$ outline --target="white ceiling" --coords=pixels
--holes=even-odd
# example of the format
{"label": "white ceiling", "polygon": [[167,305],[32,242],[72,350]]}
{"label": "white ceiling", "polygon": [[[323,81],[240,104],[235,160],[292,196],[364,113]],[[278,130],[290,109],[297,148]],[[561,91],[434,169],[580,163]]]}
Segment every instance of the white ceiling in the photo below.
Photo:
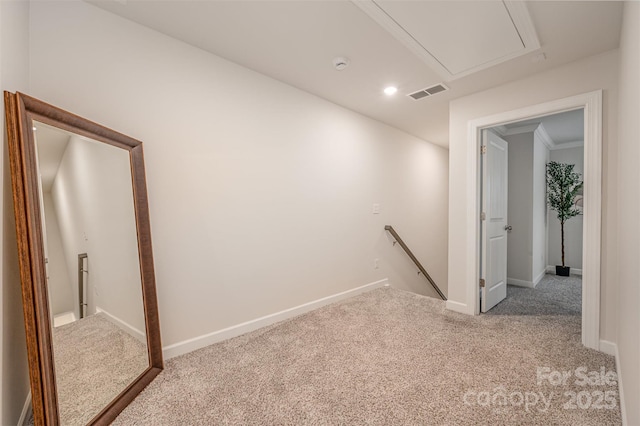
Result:
{"label": "white ceiling", "polygon": [[[445,83],[451,90],[416,101],[405,95],[444,81],[443,76],[351,1],[201,1],[87,0],[99,7],[343,106],[442,146],[448,146],[449,100],[502,84],[588,56],[618,47],[623,3],[616,1],[577,1],[525,2],[541,46],[538,50],[491,67]],[[468,20],[476,2],[420,1],[420,14],[429,15],[429,10],[448,10],[449,14],[458,14],[461,22]],[[461,38],[468,40],[478,38],[479,26],[458,26]],[[338,55],[350,58],[350,66],[342,71],[335,71],[331,60]],[[393,4],[394,13],[402,14],[403,8],[410,8],[413,2],[385,1]],[[385,96],[381,89],[390,84],[398,85],[399,93],[392,97]],[[448,59],[459,68],[467,66],[463,53]],[[533,57],[543,51],[547,60],[534,62]],[[502,6],[502,2],[493,0],[491,6]]]}
{"label": "white ceiling", "polygon": [[549,137],[556,146],[569,145],[574,145],[584,142],[584,112],[582,108],[578,110],[570,111],[518,122],[505,125],[505,129],[516,129],[522,127],[526,127],[537,124],[541,124]]}
{"label": "white ceiling", "polygon": [[42,185],[43,192],[50,192],[51,188],[71,135],[67,132],[39,122],[34,122],[35,135],[37,144],[38,163]]}

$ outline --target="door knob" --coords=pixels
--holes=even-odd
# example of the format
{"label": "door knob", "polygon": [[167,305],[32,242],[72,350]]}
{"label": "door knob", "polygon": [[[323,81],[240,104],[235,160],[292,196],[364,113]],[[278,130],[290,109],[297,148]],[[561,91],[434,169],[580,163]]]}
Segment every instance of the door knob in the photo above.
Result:
{"label": "door knob", "polygon": [[504,230],[508,231],[512,231],[512,226],[508,225],[504,227]]}

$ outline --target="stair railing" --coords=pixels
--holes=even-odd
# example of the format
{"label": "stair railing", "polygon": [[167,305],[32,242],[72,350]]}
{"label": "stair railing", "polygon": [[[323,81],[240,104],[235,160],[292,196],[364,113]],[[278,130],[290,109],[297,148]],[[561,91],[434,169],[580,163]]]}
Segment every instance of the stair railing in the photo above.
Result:
{"label": "stair railing", "polygon": [[409,257],[419,269],[418,274],[423,274],[429,282],[437,293],[438,293],[442,300],[447,300],[446,296],[442,292],[428,273],[415,256],[397,233],[392,226],[386,225],[384,229],[390,233],[393,237],[395,239],[394,244],[397,242],[403,249]]}

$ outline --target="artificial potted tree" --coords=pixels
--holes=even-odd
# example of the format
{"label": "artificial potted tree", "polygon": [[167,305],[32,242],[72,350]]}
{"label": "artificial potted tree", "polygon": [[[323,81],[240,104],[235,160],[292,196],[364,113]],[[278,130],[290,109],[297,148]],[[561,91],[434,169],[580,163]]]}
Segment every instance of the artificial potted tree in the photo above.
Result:
{"label": "artificial potted tree", "polygon": [[583,188],[583,182],[580,175],[574,171],[574,164],[555,162],[553,161],[546,164],[547,194],[547,203],[549,207],[557,213],[557,217],[560,222],[562,251],[562,266],[556,265],[556,275],[565,276],[570,276],[570,267],[565,266],[565,249],[564,226],[565,222],[571,218],[581,214],[580,210],[576,207],[575,202],[576,197]]}

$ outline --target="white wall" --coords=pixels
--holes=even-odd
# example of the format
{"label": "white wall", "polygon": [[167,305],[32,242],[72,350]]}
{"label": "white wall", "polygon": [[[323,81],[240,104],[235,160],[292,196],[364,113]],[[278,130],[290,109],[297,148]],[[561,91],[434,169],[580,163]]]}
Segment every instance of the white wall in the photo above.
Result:
{"label": "white wall", "polygon": [[616,220],[619,234],[619,247],[617,251],[619,258],[619,298],[617,302],[617,341],[628,425],[640,425],[640,337],[640,287],[638,283],[638,265],[640,265],[640,223],[640,172],[638,166],[640,162],[640,145],[638,140],[640,132],[640,84],[638,76],[640,75],[640,2],[625,2],[623,28],[621,34],[620,57],[619,139],[618,166],[617,170],[620,187]]}
{"label": "white wall", "polygon": [[[601,293],[601,325],[600,334],[602,339],[614,340],[616,335],[617,301],[617,276],[615,259],[617,255],[616,230],[615,218],[617,214],[617,157],[616,144],[617,127],[618,51],[614,50],[565,65],[552,70],[452,101],[450,105],[449,200],[449,224],[465,224],[467,211],[475,211],[475,198],[476,188],[468,185],[471,180],[468,176],[467,159],[475,155],[475,147],[468,145],[468,121],[557,99],[603,89],[603,177]],[[467,232],[466,226],[450,226],[449,231],[449,257],[457,260],[449,265],[449,299],[462,310],[473,309],[474,294],[466,294],[469,283],[475,280],[476,269],[466,265],[474,265],[474,259],[470,258],[468,247],[475,247],[476,234]]]}
{"label": "white wall", "polygon": [[[566,221],[564,226],[565,230],[565,265],[575,269],[582,269],[583,216],[579,215]],[[561,246],[561,234],[560,223],[557,217],[557,213],[549,209],[548,214],[549,231],[548,252],[548,266],[562,265]],[[550,154],[550,161],[566,163],[575,165],[574,171],[582,175],[584,172],[584,147],[576,147],[574,148],[552,150]]]}
{"label": "white wall", "polygon": [[545,274],[547,263],[547,222],[546,187],[546,165],[549,160],[550,155],[549,150],[536,133],[534,133],[533,148],[532,171],[533,172],[532,181],[533,186],[532,193],[532,203],[533,207],[532,220],[532,280],[535,285]]}
{"label": "white wall", "polygon": [[508,233],[507,275],[509,284],[534,287],[544,274],[546,267],[546,197],[545,176],[546,166],[549,150],[536,134],[532,125],[523,127],[510,129],[510,134],[503,138],[509,143],[509,190],[508,222],[514,229]]}
{"label": "white wall", "polygon": [[61,235],[51,193],[46,191],[43,195],[44,212],[46,227],[46,243],[48,246],[48,262],[47,267],[49,298],[51,312],[53,316],[67,312],[75,312],[74,308],[77,304],[77,293],[73,293],[72,284],[64,254]]}
{"label": "white wall", "polygon": [[[31,5],[31,82],[33,95],[144,141],[163,342],[166,346],[388,277],[395,286],[425,290],[428,286],[397,248],[391,248],[383,225],[393,224],[446,293],[447,273],[447,151],[441,148],[212,55],[80,2],[39,2]],[[381,214],[372,215],[372,203],[381,203]],[[372,267],[375,259],[380,258],[380,269]]]}
{"label": "white wall", "polygon": [[[100,308],[119,320],[141,332],[145,331],[138,249],[129,154],[126,150],[75,136],[71,136],[54,180],[51,192],[60,230],[64,255],[71,280],[74,295],[78,295],[78,255],[86,252],[88,256],[87,293],[88,314],[94,314]],[[77,316],[79,312],[75,304]]]}
{"label": "white wall", "polygon": [[508,224],[514,228],[508,234],[507,276],[509,281],[516,283],[520,281],[532,282],[532,236],[533,214],[533,132],[528,132],[503,137],[508,143],[509,151],[508,166]]}
{"label": "white wall", "polygon": [[[17,424],[29,390],[29,385],[26,348],[24,333],[22,304],[16,245],[15,227],[5,126],[4,102],[2,102],[2,111],[0,119],[0,141],[2,145],[0,149],[0,179],[3,193],[0,199],[0,212],[2,212],[2,225],[0,229],[0,255],[2,260],[0,264],[0,276],[2,280],[2,291],[0,291],[0,352],[2,359],[0,370],[1,395],[0,400],[0,424],[7,425]],[[29,45],[29,3],[22,1],[0,1],[0,89],[11,91],[20,90],[29,91],[28,77],[29,61],[28,55]]]}

